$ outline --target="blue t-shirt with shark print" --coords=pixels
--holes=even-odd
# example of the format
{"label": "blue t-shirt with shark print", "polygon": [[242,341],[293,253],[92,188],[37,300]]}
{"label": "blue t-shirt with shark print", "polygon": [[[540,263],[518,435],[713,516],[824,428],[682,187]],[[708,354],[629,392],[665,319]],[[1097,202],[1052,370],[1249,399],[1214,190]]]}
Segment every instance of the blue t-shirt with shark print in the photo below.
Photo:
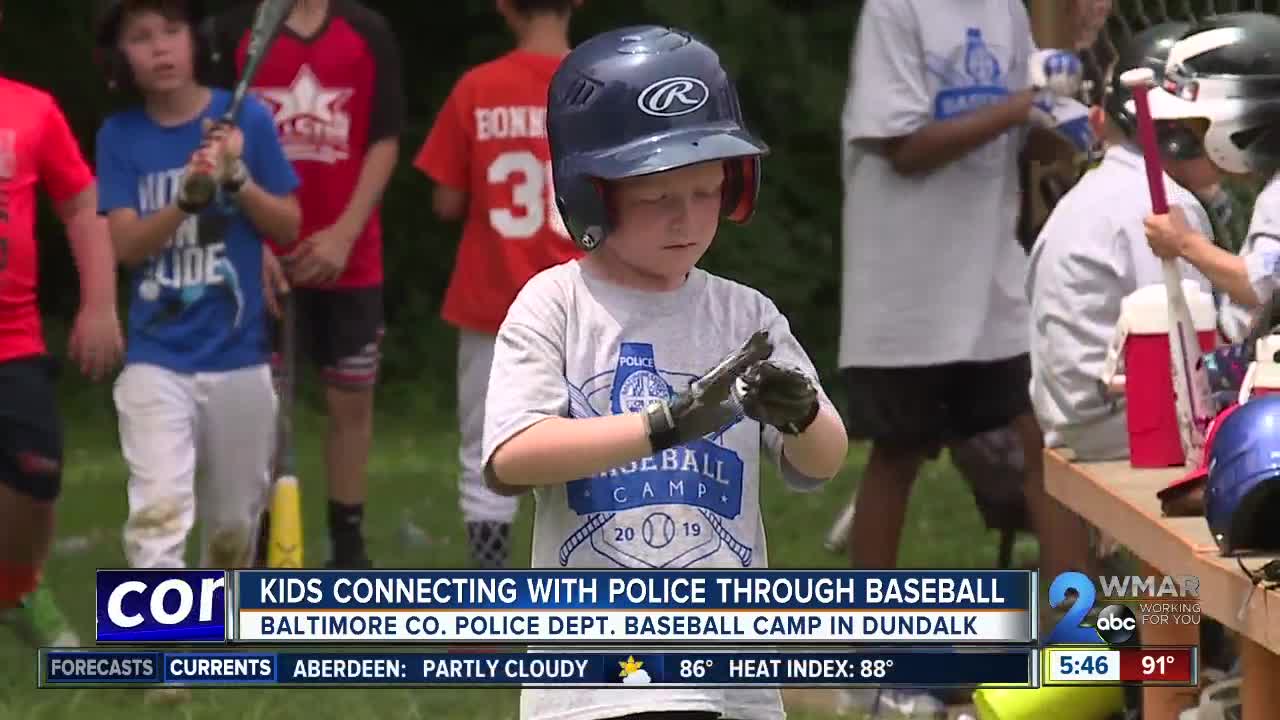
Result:
{"label": "blue t-shirt with shark print", "polygon": [[[232,199],[221,196],[204,212],[185,219],[163,249],[133,270],[131,278],[126,363],[146,363],[185,373],[232,370],[266,362],[270,351],[269,329],[262,284],[263,236]],[[127,207],[144,217],[173,203],[187,161],[202,139],[202,118],[220,118],[230,103],[230,93],[214,89],[211,101],[199,118],[178,126],[160,126],[139,107],[110,116],[97,133],[96,152],[100,214]],[[236,120],[244,136],[243,159],[254,182],[276,196],[290,193],[300,184],[278,141],[270,112],[255,99],[246,98]]]}

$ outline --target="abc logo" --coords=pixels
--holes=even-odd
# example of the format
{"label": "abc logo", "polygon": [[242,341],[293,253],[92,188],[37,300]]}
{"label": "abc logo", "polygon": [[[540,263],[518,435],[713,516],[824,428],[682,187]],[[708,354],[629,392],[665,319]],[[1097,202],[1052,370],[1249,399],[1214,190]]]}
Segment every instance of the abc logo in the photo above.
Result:
{"label": "abc logo", "polygon": [[1109,605],[1101,610],[1095,623],[1095,628],[1099,637],[1108,644],[1115,645],[1122,644],[1133,638],[1136,633],[1138,624],[1136,616],[1129,608],[1123,605]]}

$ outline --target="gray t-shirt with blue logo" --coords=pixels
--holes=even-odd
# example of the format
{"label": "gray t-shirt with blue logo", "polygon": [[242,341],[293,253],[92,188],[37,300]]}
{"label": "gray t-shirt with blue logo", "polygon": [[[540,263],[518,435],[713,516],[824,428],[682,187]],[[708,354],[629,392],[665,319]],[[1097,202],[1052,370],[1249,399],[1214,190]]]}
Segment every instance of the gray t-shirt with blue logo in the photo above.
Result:
{"label": "gray t-shirt with blue logo", "polygon": [[[695,268],[682,288],[669,292],[647,292],[620,287],[594,277],[575,260],[540,273],[525,286],[510,309],[497,337],[485,415],[484,460],[486,468],[494,450],[519,432],[548,417],[586,418],[641,410],[650,400],[671,398],[760,330],[767,330],[775,347],[772,360],[801,369],[818,383],[812,364],[773,302],[755,290]],[[532,557],[533,568],[767,568],[766,535],[759,508],[760,453],[780,461],[783,436],[775,429],[745,418],[722,432],[594,476],[537,489]],[[526,720],[590,720],[658,710],[714,711],[739,720],[775,720],[784,717],[779,692],[771,689],[573,690],[525,689],[520,716]],[[783,461],[783,478],[798,490],[814,486]]]}

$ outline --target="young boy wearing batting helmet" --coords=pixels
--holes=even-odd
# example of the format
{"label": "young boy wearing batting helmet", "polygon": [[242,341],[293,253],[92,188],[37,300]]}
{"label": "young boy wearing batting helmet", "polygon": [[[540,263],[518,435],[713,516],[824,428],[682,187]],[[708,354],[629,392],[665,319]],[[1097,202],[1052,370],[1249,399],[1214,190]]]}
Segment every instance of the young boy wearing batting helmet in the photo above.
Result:
{"label": "young boy wearing batting helmet", "polygon": [[80,302],[69,341],[70,356],[87,376],[100,380],[117,365],[123,348],[116,308],[114,261],[105,223],[96,214],[96,181],[56,100],[46,92],[0,76],[0,105],[5,111],[0,127],[0,399],[0,555],[0,625],[9,625],[33,647],[79,645],[79,640],[40,578],[53,540],[55,505],[62,489],[63,455],[62,425],[55,393],[56,360],[47,354],[38,306],[38,248],[35,229],[37,183],[44,186],[64,226],[80,279]]}
{"label": "young boy wearing batting helmet", "polygon": [[[1124,297],[1142,287],[1162,284],[1161,261],[1148,249],[1142,224],[1151,207],[1147,196],[1139,191],[1146,181],[1145,165],[1136,138],[1136,122],[1130,91],[1119,81],[1122,72],[1146,66],[1162,77],[1170,46],[1191,26],[1185,23],[1165,23],[1136,34],[1120,51],[1101,107],[1092,108],[1092,116],[1108,144],[1101,165],[1090,171],[1058,202],[1031,252],[1026,294],[1031,304],[1032,402],[1049,446],[1069,446],[1081,460],[1104,460],[1128,457],[1128,441],[1123,400],[1098,384]],[[1197,231],[1212,239],[1214,227],[1204,207],[1230,208],[1230,201],[1219,184],[1221,178],[1192,129],[1177,121],[1160,121],[1157,130],[1170,202],[1183,211]],[[1179,265],[1185,277],[1196,281],[1207,291],[1212,290],[1204,275],[1186,263]]]}
{"label": "young boy wearing batting helmet", "polygon": [[[282,151],[266,108],[248,97],[231,125],[218,122],[230,103],[230,93],[201,84],[197,5],[185,0],[115,0],[105,6],[96,37],[112,86],[137,102],[106,119],[97,136],[97,165],[101,180],[99,210],[107,217],[117,256],[131,271],[127,361],[114,389],[122,448],[129,470],[129,514],[124,533],[126,557],[132,567],[183,567],[185,541],[198,513],[204,534],[202,566],[243,567],[251,561],[258,519],[265,504],[275,424],[275,400],[268,363],[268,323],[262,281],[264,235],[287,244],[296,237],[301,216],[293,193],[299,182]],[[217,188],[212,198],[198,199],[197,190],[203,180]],[[203,483],[195,485],[199,467]]]}
{"label": "young boy wearing batting helmet", "polygon": [[[756,206],[764,144],[747,130],[736,92],[715,51],[685,31],[641,25],[599,34],[571,51],[550,82],[547,123],[557,204],[571,236],[589,254],[537,274],[519,293],[498,331],[486,405],[483,462],[489,486],[503,493],[536,492],[532,564],[533,568],[760,568],[768,565],[758,494],[763,457],[774,459],[791,487],[814,489],[839,471],[848,447],[843,424],[819,385],[813,366],[782,315],[767,296],[696,267],[724,218],[744,223]],[[784,716],[777,690],[562,691],[531,689],[522,692],[522,719],[651,717],[771,719]]]}
{"label": "young boy wearing batting helmet", "polygon": [[518,291],[536,273],[582,255],[570,239],[556,207],[552,185],[550,152],[546,138],[546,98],[552,75],[569,48],[569,20],[578,0],[498,0],[496,6],[517,38],[517,49],[466,73],[451,92],[414,164],[435,182],[433,207],[442,220],[465,220],[461,243],[442,311],[445,320],[459,329],[457,389],[461,468],[459,498],[473,564],[484,569],[504,567],[509,554],[510,528],[518,508],[517,498],[499,496],[486,488],[480,461],[486,392],[496,333]]}
{"label": "young boy wearing batting helmet", "polygon": [[1194,129],[1209,159],[1224,173],[1266,180],[1265,187],[1257,197],[1244,244],[1237,255],[1220,248],[1178,208],[1172,206],[1168,215],[1150,215],[1145,221],[1147,241],[1158,257],[1181,257],[1203,272],[1215,287],[1226,292],[1234,302],[1248,309],[1270,306],[1280,285],[1280,182],[1276,174],[1280,167],[1280,61],[1274,52],[1280,41],[1280,17],[1261,13],[1228,13],[1209,18],[1189,30],[1170,51],[1163,88],[1153,88],[1149,94],[1152,117],[1157,121],[1180,121]]}

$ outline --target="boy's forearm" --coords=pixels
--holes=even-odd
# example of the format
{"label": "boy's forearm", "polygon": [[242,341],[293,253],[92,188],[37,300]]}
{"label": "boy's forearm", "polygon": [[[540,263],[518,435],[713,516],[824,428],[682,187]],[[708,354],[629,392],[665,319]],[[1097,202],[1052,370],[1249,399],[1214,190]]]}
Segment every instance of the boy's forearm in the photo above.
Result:
{"label": "boy's forearm", "polygon": [[101,217],[96,210],[97,198],[95,186],[90,187],[62,205],[57,209],[65,227],[72,255],[78,272],[80,289],[80,302],[82,307],[114,306],[117,300],[116,291],[115,256],[105,218]]}
{"label": "boy's forearm", "polygon": [[1025,90],[1011,96],[1003,102],[980,108],[956,118],[933,122],[907,136],[887,142],[885,150],[895,171],[906,176],[927,174],[952,163],[993,140],[1012,128],[1027,123],[1034,95],[1031,90]]}
{"label": "boy's forearm", "polygon": [[813,479],[829,479],[835,476],[843,466],[848,450],[847,434],[844,424],[834,412],[824,405],[813,422],[802,434],[784,436],[783,454],[794,469]]}
{"label": "boy's forearm", "polygon": [[598,474],[653,454],[643,414],[628,413],[592,418],[549,418],[533,425],[513,437],[495,451],[491,460],[491,470],[500,484],[512,487],[530,487],[555,485]]}
{"label": "boy's forearm", "polygon": [[134,218],[124,222],[110,222],[112,242],[119,261],[130,266],[140,264],[163,250],[179,227],[188,216],[175,205],[170,205],[146,216]]}
{"label": "boy's forearm", "polygon": [[367,224],[379,202],[393,174],[399,153],[399,143],[397,138],[392,137],[380,140],[371,145],[367,152],[354,190],[340,218],[339,222],[353,229],[357,232]]}
{"label": "boy's forearm", "polygon": [[1247,266],[1244,258],[1220,248],[1206,238],[1197,234],[1184,243],[1182,255],[1185,259],[1202,272],[1214,287],[1227,292],[1232,300],[1247,307],[1256,307],[1261,302],[1249,281]]}
{"label": "boy's forearm", "polygon": [[246,181],[237,196],[237,203],[255,227],[280,245],[289,246],[297,240],[300,228],[301,218],[300,205],[294,196],[278,196],[268,192],[251,179]]}

